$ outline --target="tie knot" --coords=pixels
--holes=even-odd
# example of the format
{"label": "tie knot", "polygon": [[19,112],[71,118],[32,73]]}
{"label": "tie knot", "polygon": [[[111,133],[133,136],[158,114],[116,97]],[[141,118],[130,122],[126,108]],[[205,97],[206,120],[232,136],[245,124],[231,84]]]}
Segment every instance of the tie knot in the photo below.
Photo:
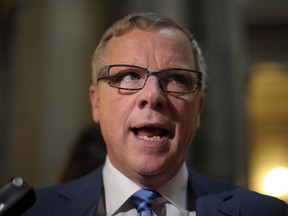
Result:
{"label": "tie knot", "polygon": [[[133,194],[129,199],[132,204],[136,207],[138,213],[143,212],[152,211],[152,204],[155,198],[160,197],[161,195],[155,191],[151,190],[149,190],[141,189]],[[153,216],[153,213],[152,214]]]}

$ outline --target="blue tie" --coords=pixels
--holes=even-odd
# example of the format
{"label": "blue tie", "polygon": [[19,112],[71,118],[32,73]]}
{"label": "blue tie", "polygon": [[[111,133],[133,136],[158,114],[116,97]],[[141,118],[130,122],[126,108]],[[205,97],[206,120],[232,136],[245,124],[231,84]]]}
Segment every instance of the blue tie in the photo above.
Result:
{"label": "blue tie", "polygon": [[157,216],[156,214],[152,209],[153,200],[156,198],[161,196],[160,194],[155,191],[141,189],[132,195],[129,199],[132,204],[136,207],[137,211],[137,216]]}

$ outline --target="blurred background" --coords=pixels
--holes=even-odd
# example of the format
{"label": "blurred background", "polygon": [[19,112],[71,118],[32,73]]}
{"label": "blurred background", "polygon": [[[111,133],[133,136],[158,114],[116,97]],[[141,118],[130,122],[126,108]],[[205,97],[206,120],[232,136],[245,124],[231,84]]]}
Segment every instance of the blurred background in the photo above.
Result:
{"label": "blurred background", "polygon": [[[0,0],[0,151],[0,184],[4,183],[12,176],[21,176],[31,185],[37,188],[55,184],[68,163],[73,146],[85,128],[92,124],[88,92],[90,81],[90,63],[92,54],[104,30],[116,20],[131,12],[138,11],[151,11],[163,14],[173,19],[191,30],[202,46],[208,65],[209,82],[206,104],[202,118],[202,124],[188,154],[189,162],[194,169],[206,175],[243,186],[259,192],[279,197],[288,201],[288,0],[124,0]],[[97,145],[101,145],[101,135],[96,138]]]}

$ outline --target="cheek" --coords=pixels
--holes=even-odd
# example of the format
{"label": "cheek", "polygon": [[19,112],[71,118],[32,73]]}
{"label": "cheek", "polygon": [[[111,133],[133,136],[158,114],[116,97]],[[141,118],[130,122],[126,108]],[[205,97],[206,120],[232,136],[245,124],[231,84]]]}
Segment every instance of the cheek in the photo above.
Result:
{"label": "cheek", "polygon": [[187,101],[187,102],[177,106],[177,112],[179,117],[178,120],[178,135],[179,143],[183,143],[183,147],[189,145],[194,137],[195,133],[199,126],[199,120],[200,112],[198,106],[199,108],[197,101]]}
{"label": "cheek", "polygon": [[124,115],[117,115],[117,111],[119,114],[120,110],[115,109],[116,106],[111,106],[111,104],[109,110],[108,108],[108,107],[110,103],[102,107],[101,111],[100,120],[100,124],[102,131],[103,138],[105,141],[108,153],[111,155],[119,154],[120,150],[120,147],[123,148],[123,146],[119,145],[118,147],[119,143],[124,143],[120,140],[122,139],[124,127],[121,118]]}
{"label": "cheek", "polygon": [[190,101],[189,102],[186,106],[187,106],[186,111],[187,120],[187,124],[191,126],[192,128],[190,129],[196,130],[200,125],[200,119],[203,105],[204,101],[204,96],[200,94],[199,95],[195,95],[197,96]]}
{"label": "cheek", "polygon": [[117,137],[118,141],[124,139],[125,134],[124,133],[127,128],[126,124],[130,114],[133,106],[125,96],[118,95],[117,97],[112,97],[112,93],[110,97],[106,96],[107,97],[100,101],[100,108],[99,106],[100,114],[100,124],[103,129],[103,131],[102,132],[106,142],[109,142]]}

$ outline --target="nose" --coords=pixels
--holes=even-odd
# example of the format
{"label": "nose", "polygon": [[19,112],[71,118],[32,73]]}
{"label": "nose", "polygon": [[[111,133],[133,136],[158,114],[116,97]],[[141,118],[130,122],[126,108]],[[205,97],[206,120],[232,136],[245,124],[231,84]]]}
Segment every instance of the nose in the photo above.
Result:
{"label": "nose", "polygon": [[157,77],[155,76],[149,76],[144,87],[137,93],[139,94],[137,98],[137,105],[142,109],[146,107],[146,108],[157,109],[161,109],[165,107],[167,103],[167,96],[165,92],[162,89],[159,82]]}

